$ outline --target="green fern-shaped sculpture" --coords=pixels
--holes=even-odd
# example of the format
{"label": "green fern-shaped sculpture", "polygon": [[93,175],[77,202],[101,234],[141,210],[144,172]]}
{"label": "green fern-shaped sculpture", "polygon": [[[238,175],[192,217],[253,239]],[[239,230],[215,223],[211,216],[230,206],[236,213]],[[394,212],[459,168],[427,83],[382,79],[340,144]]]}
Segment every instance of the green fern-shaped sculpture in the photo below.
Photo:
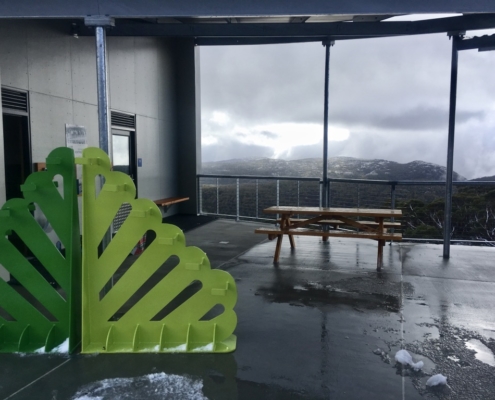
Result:
{"label": "green fern-shaped sculpture", "polygon": [[[101,149],[87,148],[76,162],[83,165],[83,329],[82,349],[83,353],[102,352],[229,352],[235,350],[236,338],[233,334],[237,321],[233,308],[238,298],[235,283],[231,275],[224,271],[211,269],[206,253],[195,247],[186,247],[184,234],[177,226],[162,223],[161,210],[149,199],[135,199],[136,189],[130,177],[123,173],[111,171],[110,159]],[[113,278],[136,244],[150,230],[157,237],[113,285]],[[99,249],[118,210],[125,203],[129,203],[133,210],[102,253]],[[178,264],[135,302],[131,298],[138,294],[163,264],[177,258]],[[187,292],[193,282],[201,288],[193,290],[194,294],[181,302],[181,294]],[[219,306],[224,312],[209,319],[204,317]],[[97,189],[100,179],[105,182],[99,194]]]}
{"label": "green fern-shaped sculpture", "polygon": [[[74,155],[72,150],[67,148],[57,148],[51,152],[46,161],[47,171],[32,173],[21,187],[24,199],[12,199],[7,201],[0,211],[0,262],[17,282],[15,286],[0,279],[0,308],[4,310],[0,315],[0,352],[17,352],[49,351],[69,339],[68,350],[73,351],[80,341],[80,237],[76,190]],[[45,216],[65,248],[65,256],[60,252],[52,242],[32,215],[36,204]],[[37,260],[54,280],[57,285],[51,285],[46,278],[29,260],[7,237],[15,232],[32,255],[31,260]],[[55,178],[58,174],[63,180],[63,197],[58,191]]]}

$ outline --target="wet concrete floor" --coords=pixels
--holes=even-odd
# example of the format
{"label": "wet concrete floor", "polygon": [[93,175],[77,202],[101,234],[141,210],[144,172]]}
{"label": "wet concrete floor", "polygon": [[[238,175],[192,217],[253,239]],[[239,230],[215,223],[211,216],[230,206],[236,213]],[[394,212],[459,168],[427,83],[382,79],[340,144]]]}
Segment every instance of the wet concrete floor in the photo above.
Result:
{"label": "wet concrete floor", "polygon": [[[272,264],[275,243],[252,233],[259,224],[224,220],[216,220],[186,233],[187,244],[197,246],[205,250],[213,266],[227,270],[236,278],[238,293],[237,351],[230,354],[179,354],[35,355],[0,354],[0,399],[345,399],[495,399],[495,367],[489,363],[495,349],[495,248],[452,246],[450,261],[442,258],[442,247],[437,245],[400,243],[385,247],[383,272],[376,272],[376,244],[372,241],[335,238],[326,244],[317,238],[296,237],[296,249],[291,251],[285,239],[278,266]],[[415,361],[424,361],[424,367],[419,371],[396,364],[394,354],[402,348],[408,350]],[[447,377],[448,386],[426,388],[427,379],[438,372]]]}

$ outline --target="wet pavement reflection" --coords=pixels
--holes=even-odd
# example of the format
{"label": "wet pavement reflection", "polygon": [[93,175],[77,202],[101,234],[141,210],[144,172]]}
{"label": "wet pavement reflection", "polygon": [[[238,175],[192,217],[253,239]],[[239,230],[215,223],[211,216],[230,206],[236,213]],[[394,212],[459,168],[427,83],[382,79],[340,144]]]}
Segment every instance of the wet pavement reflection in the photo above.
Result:
{"label": "wet pavement reflection", "polygon": [[[252,235],[253,225],[219,220],[192,231],[188,244],[201,247],[203,241],[207,242],[211,262],[233,274],[238,287],[238,305],[237,350],[230,354],[127,354],[62,356],[58,355],[0,355],[0,400],[24,387],[13,399],[45,398],[50,399],[204,399],[495,399],[495,368],[493,358],[495,348],[495,274],[495,249],[453,246],[451,260],[441,259],[441,246],[414,244],[386,245],[383,272],[376,272],[376,244],[370,241],[337,240],[324,243],[314,238],[296,237],[296,250],[291,253],[286,242],[279,265],[271,264],[274,242],[253,243],[244,240]],[[424,366],[419,370],[396,363],[395,354],[402,349],[407,350],[415,363],[422,360]],[[425,382],[435,373],[447,376],[447,385],[427,387]],[[226,241],[237,250],[237,257],[227,259],[219,242]]]}

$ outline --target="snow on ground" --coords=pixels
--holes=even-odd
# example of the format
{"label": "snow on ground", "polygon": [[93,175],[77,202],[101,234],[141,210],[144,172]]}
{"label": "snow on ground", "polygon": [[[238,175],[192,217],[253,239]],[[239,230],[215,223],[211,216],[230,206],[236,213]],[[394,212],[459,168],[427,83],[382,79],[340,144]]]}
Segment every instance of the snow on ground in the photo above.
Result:
{"label": "snow on ground", "polygon": [[108,400],[112,399],[127,400],[140,400],[138,399],[157,400],[209,400],[202,393],[203,384],[201,380],[179,375],[167,374],[161,372],[133,378],[122,378],[106,379],[86,385],[77,391],[71,400]]}

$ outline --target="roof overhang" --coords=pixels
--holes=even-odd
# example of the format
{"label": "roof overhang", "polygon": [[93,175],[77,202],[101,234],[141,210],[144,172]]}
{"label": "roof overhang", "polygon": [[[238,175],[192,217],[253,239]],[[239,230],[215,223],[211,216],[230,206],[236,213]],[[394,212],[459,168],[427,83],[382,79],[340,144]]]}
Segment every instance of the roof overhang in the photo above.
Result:
{"label": "roof overhang", "polygon": [[23,0],[8,0],[0,2],[0,16],[4,18],[82,18],[89,15],[107,15],[116,18],[142,18],[189,17],[221,18],[248,17],[291,17],[352,15],[353,16],[415,14],[454,13],[495,13],[495,3],[491,0],[478,0],[474,1],[458,0],[380,0],[379,2],[366,0],[304,0],[234,0],[182,0],[178,1],[168,0],[45,0],[41,1]]}
{"label": "roof overhang", "polygon": [[[325,22],[317,22],[311,23],[301,19],[297,22],[229,22],[217,18],[208,20],[191,18],[185,19],[174,18],[172,23],[169,18],[165,21],[161,19],[121,19],[116,21],[115,26],[107,31],[108,36],[154,36],[165,37],[194,38],[199,45],[288,43],[333,40],[344,40],[364,38],[417,35],[424,34],[462,32],[473,30],[495,28],[495,13],[493,14],[471,14],[442,18],[413,21],[387,21],[384,16],[373,16],[374,20],[362,21],[353,15],[349,21]],[[78,33],[83,36],[94,35],[93,30],[81,22],[78,27]]]}

